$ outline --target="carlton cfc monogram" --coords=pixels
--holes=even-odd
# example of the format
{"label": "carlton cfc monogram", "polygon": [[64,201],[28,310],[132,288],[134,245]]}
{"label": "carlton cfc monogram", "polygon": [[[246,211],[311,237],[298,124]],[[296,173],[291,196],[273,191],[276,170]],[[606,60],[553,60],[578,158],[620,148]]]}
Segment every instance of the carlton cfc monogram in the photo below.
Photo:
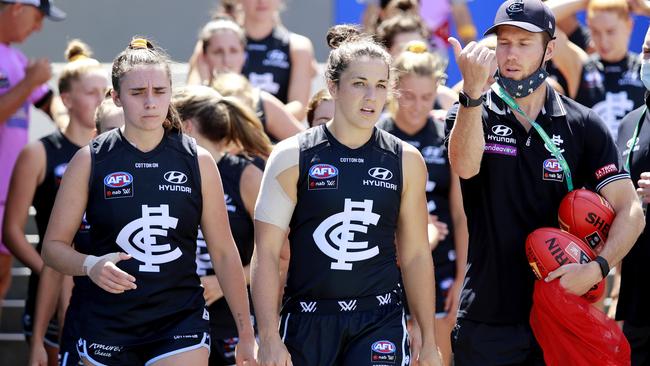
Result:
{"label": "carlton cfc monogram", "polygon": [[158,207],[150,207],[146,205],[142,205],[142,217],[132,221],[123,228],[117,236],[116,243],[130,255],[144,264],[139,266],[140,272],[160,272],[160,268],[159,264],[167,263],[178,259],[182,254],[181,250],[177,247],[172,250],[172,245],[168,243],[161,244],[157,243],[156,237],[161,237],[163,238],[167,236],[167,229],[175,229],[178,222],[177,218],[169,216],[169,205],[162,205]]}
{"label": "carlton cfc monogram", "polygon": [[[338,270],[352,270],[352,264],[347,262],[353,262],[365,260],[373,257],[379,254],[379,249],[376,245],[368,250],[369,244],[367,241],[354,241],[355,232],[367,234],[368,229],[368,225],[377,225],[381,216],[372,212],[373,204],[373,200],[355,201],[345,198],[344,211],[333,215],[324,220],[316,229],[313,234],[313,239],[320,250],[335,261],[331,263],[331,269]],[[363,225],[353,223],[353,222],[359,222]]]}

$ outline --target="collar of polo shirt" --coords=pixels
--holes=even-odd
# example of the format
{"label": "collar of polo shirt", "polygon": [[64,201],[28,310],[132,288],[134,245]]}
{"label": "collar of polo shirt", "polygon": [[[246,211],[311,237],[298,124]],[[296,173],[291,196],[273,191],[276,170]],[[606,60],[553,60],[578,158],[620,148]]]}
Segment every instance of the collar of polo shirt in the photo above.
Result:
{"label": "collar of polo shirt", "polygon": [[[547,85],[546,98],[542,110],[542,114],[547,114],[547,110],[549,112],[551,117],[560,117],[566,115],[566,110],[563,101],[562,101],[559,93],[549,85]],[[486,101],[489,109],[499,115],[505,115],[508,108],[504,101],[495,94],[491,89],[487,94],[487,99]]]}

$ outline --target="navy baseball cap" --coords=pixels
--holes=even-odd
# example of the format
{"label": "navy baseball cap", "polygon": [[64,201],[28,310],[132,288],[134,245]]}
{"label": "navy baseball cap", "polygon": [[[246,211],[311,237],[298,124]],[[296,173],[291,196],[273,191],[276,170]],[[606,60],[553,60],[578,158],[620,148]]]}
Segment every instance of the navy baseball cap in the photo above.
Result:
{"label": "navy baseball cap", "polygon": [[540,0],[508,0],[503,3],[497,11],[494,21],[494,25],[487,30],[484,35],[495,33],[498,27],[502,25],[509,25],[517,27],[533,33],[539,33],[544,32],[548,33],[551,38],[554,38],[556,25],[555,21],[555,17],[549,8]]}
{"label": "navy baseball cap", "polygon": [[18,3],[22,4],[31,5],[37,8],[42,12],[50,19],[54,21],[60,21],[66,19],[66,13],[54,5],[52,0],[1,0],[1,2],[6,3]]}

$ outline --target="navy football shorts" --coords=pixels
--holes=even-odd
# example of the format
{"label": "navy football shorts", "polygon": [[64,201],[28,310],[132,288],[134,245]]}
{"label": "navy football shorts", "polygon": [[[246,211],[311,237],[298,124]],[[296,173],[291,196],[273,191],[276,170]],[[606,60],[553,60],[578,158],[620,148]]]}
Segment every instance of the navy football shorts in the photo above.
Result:
{"label": "navy football shorts", "polygon": [[296,306],[288,307],[281,317],[280,334],[290,354],[294,366],[340,365],[345,366],[390,366],[409,365],[410,354],[404,309],[401,302],[393,292],[393,299],[387,294],[372,296],[370,300],[383,304],[364,303],[368,298],[327,301],[328,303],[313,301],[296,302]]}
{"label": "navy football shorts", "polygon": [[113,345],[97,343],[89,339],[80,338],[77,342],[77,349],[79,356],[85,359],[92,365],[128,366],[143,365],[148,366],[164,358],[183,352],[191,351],[202,347],[210,349],[210,335],[206,332],[198,332],[196,333],[182,334],[143,344],[131,346]]}

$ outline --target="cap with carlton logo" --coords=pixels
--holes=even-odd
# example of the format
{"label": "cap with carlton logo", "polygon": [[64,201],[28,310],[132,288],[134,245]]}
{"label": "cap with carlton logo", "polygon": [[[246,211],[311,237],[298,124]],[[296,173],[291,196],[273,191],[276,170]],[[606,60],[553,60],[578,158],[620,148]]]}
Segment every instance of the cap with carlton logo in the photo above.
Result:
{"label": "cap with carlton logo", "polygon": [[0,2],[5,3],[18,3],[22,4],[31,5],[37,8],[50,19],[54,21],[60,21],[66,19],[66,13],[54,5],[52,0],[0,0]]}
{"label": "cap with carlton logo", "polygon": [[552,38],[554,38],[556,25],[554,16],[550,9],[540,0],[507,0],[498,9],[495,17],[493,26],[488,29],[484,34],[487,35],[492,33],[496,33],[497,28],[502,25],[510,25],[535,33],[546,32]]}

